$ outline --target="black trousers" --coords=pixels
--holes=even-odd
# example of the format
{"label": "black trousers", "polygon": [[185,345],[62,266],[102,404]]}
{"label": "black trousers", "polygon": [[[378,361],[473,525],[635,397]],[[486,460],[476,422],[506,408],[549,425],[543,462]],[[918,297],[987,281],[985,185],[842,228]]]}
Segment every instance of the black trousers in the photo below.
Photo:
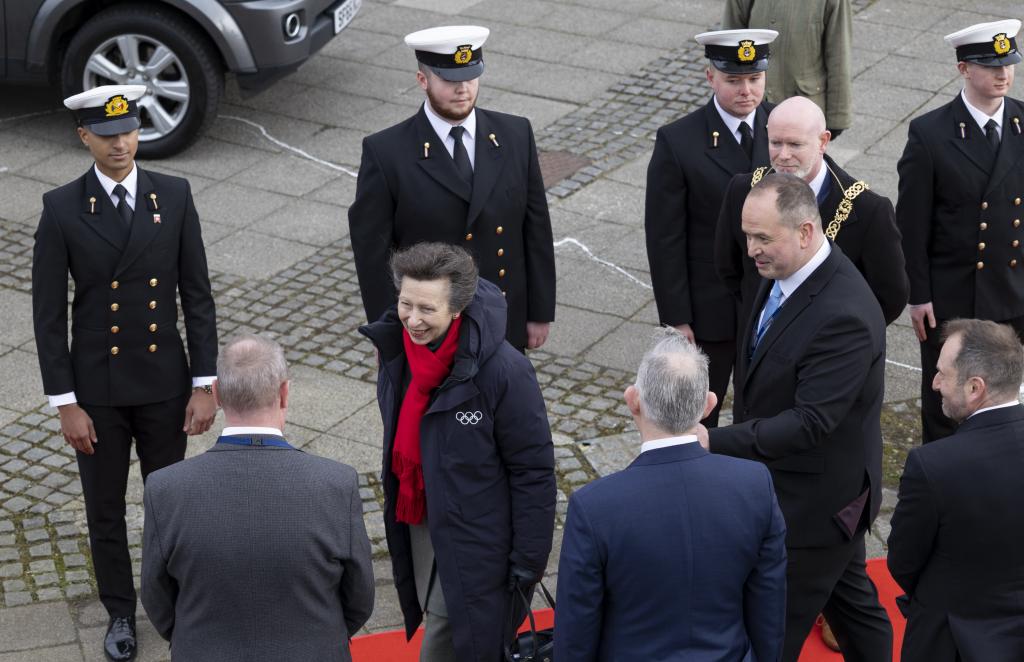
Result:
{"label": "black trousers", "polygon": [[829,548],[787,548],[787,593],[786,628],[782,660],[786,662],[796,662],[804,642],[819,613],[823,614],[835,634],[846,662],[884,662],[892,659],[893,631],[887,615],[880,603],[876,589],[866,574],[864,532],[848,542]]}
{"label": "black trousers", "polygon": [[719,415],[728,387],[730,378],[736,358],[736,340],[718,341],[707,341],[695,338],[696,343],[709,358],[709,371],[710,389],[718,397],[718,402],[715,407],[701,423],[708,428],[717,427]]}
{"label": "black trousers", "polygon": [[111,407],[79,404],[93,420],[97,438],[93,456],[78,452],[77,457],[85,502],[92,558],[101,602],[112,617],[134,615],[137,600],[127,539],[125,516],[126,512],[125,500],[133,437],[144,481],[151,472],[182,460],[186,449],[186,435],[182,430],[189,393],[164,402],[130,407]]}
{"label": "black trousers", "polygon": [[[928,335],[925,341],[920,343],[922,373],[921,390],[921,415],[923,444],[952,435],[958,424],[943,414],[941,407],[941,396],[931,388],[937,371],[937,363],[942,346],[941,337],[942,326],[947,320],[936,320],[936,330],[928,329]],[[1022,342],[1024,342],[1024,316],[1001,322],[1010,325],[1014,328]]]}

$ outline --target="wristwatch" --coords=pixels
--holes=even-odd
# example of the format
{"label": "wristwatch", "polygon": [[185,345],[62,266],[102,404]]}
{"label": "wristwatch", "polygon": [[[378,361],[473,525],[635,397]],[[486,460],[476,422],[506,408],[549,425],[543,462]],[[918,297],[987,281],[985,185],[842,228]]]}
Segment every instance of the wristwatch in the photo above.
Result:
{"label": "wristwatch", "polygon": [[212,394],[212,385],[201,385],[199,386],[194,386],[192,389],[193,392],[198,391],[202,391],[208,394]]}

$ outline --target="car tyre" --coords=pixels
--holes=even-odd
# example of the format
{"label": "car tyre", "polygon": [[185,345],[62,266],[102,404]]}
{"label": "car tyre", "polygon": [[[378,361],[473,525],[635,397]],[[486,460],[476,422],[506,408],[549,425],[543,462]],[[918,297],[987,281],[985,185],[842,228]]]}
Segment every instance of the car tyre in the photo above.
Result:
{"label": "car tyre", "polygon": [[151,90],[140,102],[141,131],[137,156],[141,158],[163,158],[181,151],[193,143],[214,120],[223,93],[224,83],[223,65],[214,47],[203,33],[173,11],[151,4],[115,6],[99,13],[80,28],[69,43],[62,67],[61,79],[64,95],[70,96],[90,87],[106,84],[147,84]]}

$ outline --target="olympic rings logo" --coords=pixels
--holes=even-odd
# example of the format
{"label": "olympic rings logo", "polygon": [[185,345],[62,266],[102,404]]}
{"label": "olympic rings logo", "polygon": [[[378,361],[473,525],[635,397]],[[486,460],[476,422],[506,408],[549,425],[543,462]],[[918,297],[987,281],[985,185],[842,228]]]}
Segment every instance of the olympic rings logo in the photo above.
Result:
{"label": "olympic rings logo", "polygon": [[483,417],[481,411],[467,412],[456,412],[455,417],[458,422],[463,425],[474,425],[480,422]]}

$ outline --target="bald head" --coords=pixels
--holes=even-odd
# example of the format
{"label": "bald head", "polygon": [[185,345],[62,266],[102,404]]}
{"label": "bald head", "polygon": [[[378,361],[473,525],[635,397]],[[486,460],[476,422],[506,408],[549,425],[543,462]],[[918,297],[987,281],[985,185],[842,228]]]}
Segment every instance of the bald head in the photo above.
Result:
{"label": "bald head", "polygon": [[795,175],[810,183],[821,170],[823,156],[830,138],[823,112],[815,103],[804,97],[790,97],[774,108],[769,116],[767,127],[771,165],[776,171]]}

